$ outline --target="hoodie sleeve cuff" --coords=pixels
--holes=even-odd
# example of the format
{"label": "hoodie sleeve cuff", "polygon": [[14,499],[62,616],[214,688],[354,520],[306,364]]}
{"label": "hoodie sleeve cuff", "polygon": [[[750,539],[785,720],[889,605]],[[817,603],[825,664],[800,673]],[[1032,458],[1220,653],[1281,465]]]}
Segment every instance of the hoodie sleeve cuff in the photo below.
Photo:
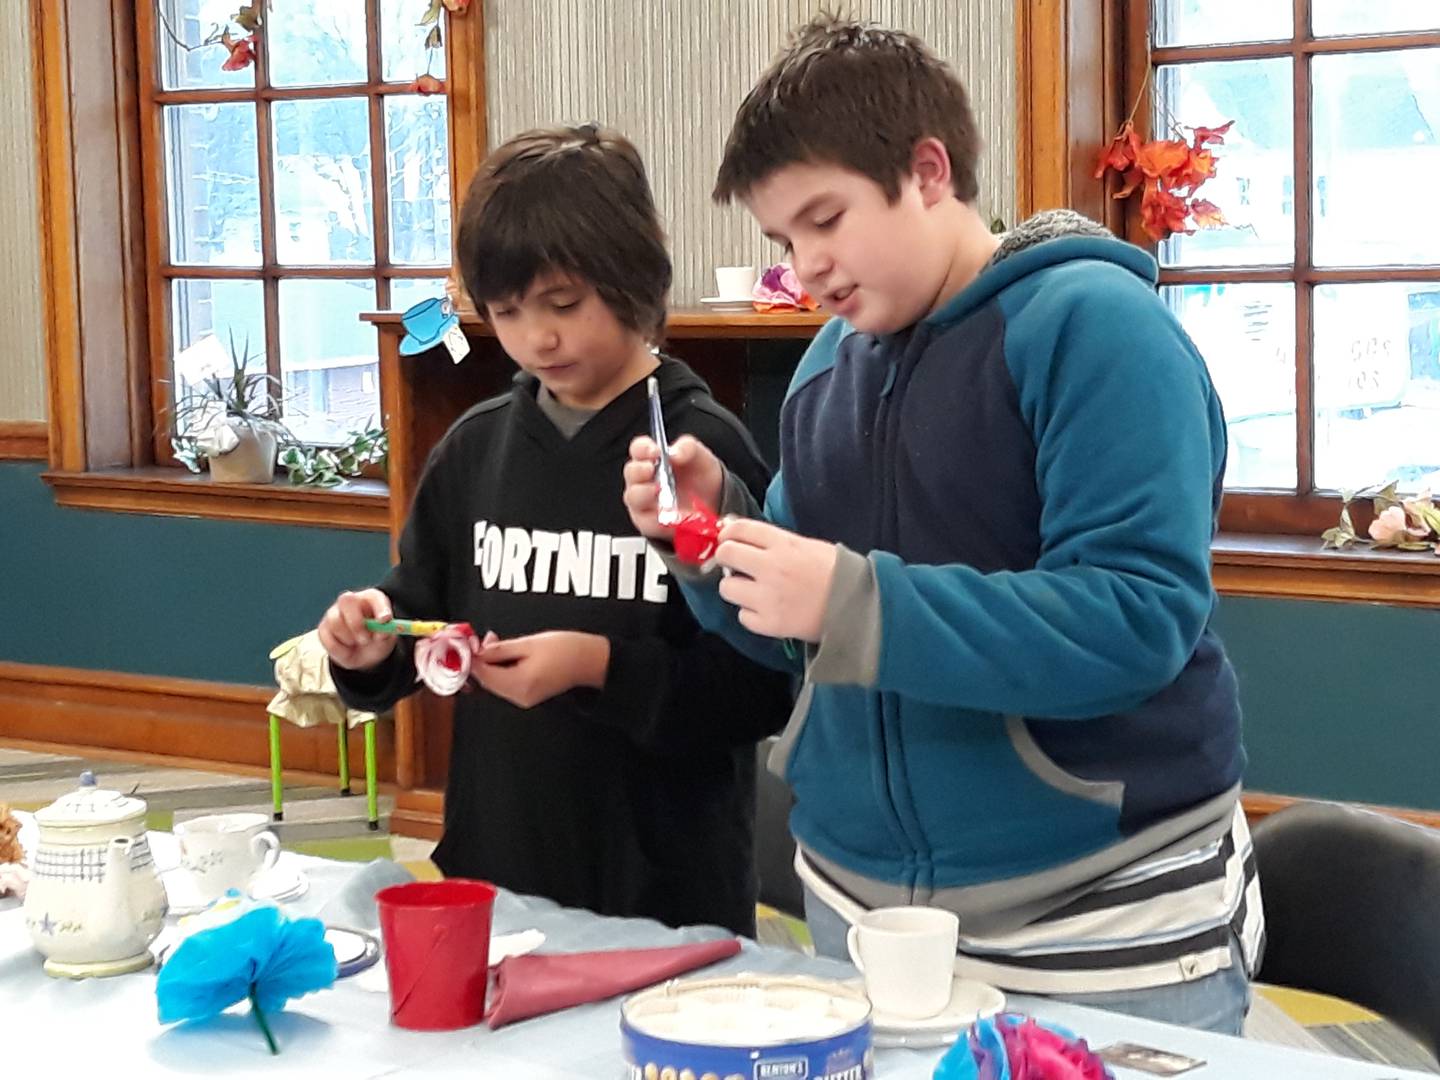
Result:
{"label": "hoodie sleeve cuff", "polygon": [[351,709],[380,713],[387,711],[413,688],[415,673],[412,654],[401,642],[386,660],[372,668],[360,670],[348,669],[330,662],[330,672],[338,695],[343,703]]}
{"label": "hoodie sleeve cuff", "polygon": [[867,558],[837,544],[837,559],[828,596],[818,649],[808,650],[808,678],[815,683],[873,685],[878,677],[882,616],[878,585],[873,564]]}

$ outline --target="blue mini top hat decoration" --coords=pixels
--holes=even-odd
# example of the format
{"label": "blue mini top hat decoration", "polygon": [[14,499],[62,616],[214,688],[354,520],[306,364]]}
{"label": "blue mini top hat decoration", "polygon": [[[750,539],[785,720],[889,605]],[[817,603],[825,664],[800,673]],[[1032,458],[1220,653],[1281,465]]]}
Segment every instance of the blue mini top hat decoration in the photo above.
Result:
{"label": "blue mini top hat decoration", "polygon": [[408,356],[415,355],[439,345],[447,333],[459,324],[459,319],[448,298],[432,298],[417,303],[404,312],[400,317],[406,333],[399,346],[399,355]]}

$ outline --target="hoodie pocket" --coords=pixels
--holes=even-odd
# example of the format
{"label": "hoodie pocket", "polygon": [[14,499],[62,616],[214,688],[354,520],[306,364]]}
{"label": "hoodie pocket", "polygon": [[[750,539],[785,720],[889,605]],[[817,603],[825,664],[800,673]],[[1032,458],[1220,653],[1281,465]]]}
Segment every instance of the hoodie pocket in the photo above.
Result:
{"label": "hoodie pocket", "polygon": [[1065,770],[1046,754],[1033,737],[1023,717],[1009,716],[1005,721],[1007,735],[1018,757],[1031,773],[1057,791],[1091,802],[1119,809],[1123,799],[1125,784],[1121,781],[1096,781],[1084,779]]}
{"label": "hoodie pocket", "polygon": [[767,760],[767,771],[790,783],[789,770],[796,746],[802,734],[815,695],[815,685],[807,678],[803,683],[785,727],[772,747]]}

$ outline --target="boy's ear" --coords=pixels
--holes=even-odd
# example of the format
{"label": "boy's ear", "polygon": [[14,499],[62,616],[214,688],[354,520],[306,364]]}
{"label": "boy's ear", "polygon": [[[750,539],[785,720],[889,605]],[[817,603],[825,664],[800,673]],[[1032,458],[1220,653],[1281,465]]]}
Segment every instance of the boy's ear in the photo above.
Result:
{"label": "boy's ear", "polygon": [[946,199],[953,197],[951,165],[947,149],[939,138],[927,137],[917,142],[912,153],[911,172],[917,183],[923,204],[927,209]]}

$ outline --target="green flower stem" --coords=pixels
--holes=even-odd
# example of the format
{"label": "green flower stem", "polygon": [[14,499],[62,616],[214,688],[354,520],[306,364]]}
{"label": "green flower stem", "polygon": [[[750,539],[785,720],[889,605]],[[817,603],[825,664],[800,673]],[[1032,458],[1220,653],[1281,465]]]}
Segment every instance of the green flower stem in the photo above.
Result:
{"label": "green flower stem", "polygon": [[265,1037],[272,1055],[278,1055],[278,1048],[265,1016],[259,1004],[256,994],[256,985],[251,982],[248,997],[252,1007],[252,1011]]}

